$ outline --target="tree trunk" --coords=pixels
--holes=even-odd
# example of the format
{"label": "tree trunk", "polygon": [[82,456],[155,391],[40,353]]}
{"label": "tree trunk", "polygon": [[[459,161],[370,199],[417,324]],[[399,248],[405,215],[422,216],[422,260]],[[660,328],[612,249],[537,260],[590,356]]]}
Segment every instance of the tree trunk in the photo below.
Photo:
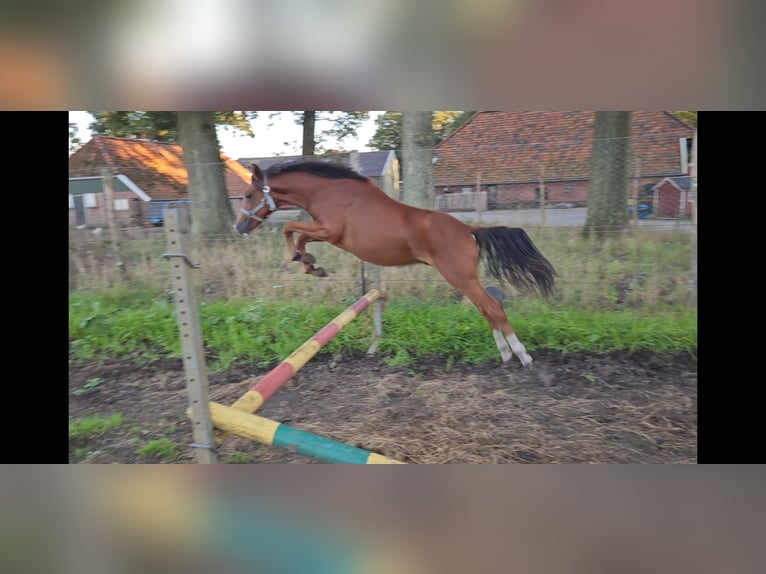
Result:
{"label": "tree trunk", "polygon": [[403,184],[402,201],[407,204],[426,209],[434,209],[433,157],[432,111],[416,111],[414,112],[402,112],[402,152]]}
{"label": "tree trunk", "polygon": [[626,228],[629,219],[627,209],[631,147],[631,128],[632,112],[610,111],[608,112],[595,112],[591,165],[591,179],[588,200],[586,224],[583,233],[587,238],[592,234],[595,238],[601,240],[607,237],[616,237]]}
{"label": "tree trunk", "polygon": [[232,235],[233,213],[225,185],[224,170],[212,112],[178,112],[179,141],[184,151],[184,163],[188,173],[188,191],[191,204],[192,221],[191,225],[192,239],[196,241],[203,241]]}
{"label": "tree trunk", "polygon": [[315,152],[315,129],[316,111],[304,111],[303,124],[303,135],[302,156],[313,156]]}

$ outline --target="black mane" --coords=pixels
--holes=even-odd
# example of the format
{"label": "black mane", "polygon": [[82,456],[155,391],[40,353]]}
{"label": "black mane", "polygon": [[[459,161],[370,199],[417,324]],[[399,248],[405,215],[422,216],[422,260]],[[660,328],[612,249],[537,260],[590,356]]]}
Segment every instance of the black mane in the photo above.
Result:
{"label": "black mane", "polygon": [[348,167],[336,163],[317,161],[304,161],[302,162],[293,162],[274,165],[265,170],[265,175],[270,176],[275,176],[279,174],[299,172],[306,173],[326,178],[348,178],[366,182],[370,180]]}

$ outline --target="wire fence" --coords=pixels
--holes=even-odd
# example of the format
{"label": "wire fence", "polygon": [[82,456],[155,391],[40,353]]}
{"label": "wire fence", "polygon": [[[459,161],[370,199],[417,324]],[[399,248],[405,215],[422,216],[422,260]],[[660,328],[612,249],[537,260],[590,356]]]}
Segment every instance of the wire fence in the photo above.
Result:
{"label": "wire fence", "polygon": [[[195,275],[199,297],[203,300],[250,298],[257,300],[299,300],[307,303],[340,302],[365,293],[372,287],[380,287],[390,300],[463,301],[463,296],[453,288],[431,267],[421,264],[399,267],[376,268],[328,244],[312,243],[309,249],[329,275],[325,279],[304,274],[303,264],[290,260],[279,223],[259,228],[248,240],[227,234],[212,238],[203,245],[192,243],[190,258],[201,265]],[[696,292],[693,234],[682,228],[667,230],[650,227],[631,228],[620,235],[598,241],[584,238],[579,227],[524,226],[534,243],[556,268],[558,275],[552,303],[608,309],[653,308],[670,305],[688,305]],[[99,235],[88,229],[72,229],[70,233],[70,289],[100,289],[126,286],[152,290],[159,296],[167,291],[167,261],[161,257],[167,249],[163,228],[122,229],[115,244],[106,228]],[[501,286],[509,302],[537,297],[499,284],[480,268],[482,284]]]}
{"label": "wire fence", "polygon": [[[567,304],[614,308],[688,304],[696,300],[696,178],[688,139],[677,131],[632,134],[629,162],[614,162],[614,169],[629,178],[627,228],[601,228],[602,241],[592,241],[582,237],[588,211],[592,139],[579,137],[536,138],[493,145],[439,147],[434,149],[435,206],[470,224],[524,227],[558,272],[556,301]],[[330,275],[326,280],[304,275],[302,264],[290,262],[280,229],[286,221],[311,218],[301,210],[280,210],[246,242],[233,232],[206,238],[205,246],[193,246],[200,262],[199,285],[201,297],[299,298],[308,301],[336,300],[364,293],[373,267],[364,265],[354,257],[327,244],[311,243],[311,250]],[[189,201],[153,202],[153,212],[130,191],[114,190],[111,210],[98,189],[88,197],[70,197],[70,288],[88,288],[132,284],[165,290],[163,209],[179,206],[190,219]],[[462,298],[435,271],[424,264],[380,270],[380,279],[389,297],[453,300]],[[91,165],[70,169],[70,177],[95,177],[105,166]],[[118,172],[129,178],[145,177],[145,171],[127,160]],[[501,157],[509,150],[528,159],[507,167]],[[506,286],[509,301],[528,297]],[[605,138],[602,143],[626,144],[623,138]],[[240,200],[234,195],[230,201],[235,214]],[[348,161],[348,154],[335,154],[342,161]],[[483,275],[485,285],[493,281]]]}

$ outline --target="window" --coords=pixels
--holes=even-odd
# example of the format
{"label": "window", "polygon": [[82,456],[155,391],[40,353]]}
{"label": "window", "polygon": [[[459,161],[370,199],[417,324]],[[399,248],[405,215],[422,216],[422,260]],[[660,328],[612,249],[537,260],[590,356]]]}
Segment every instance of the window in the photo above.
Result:
{"label": "window", "polygon": [[570,192],[570,193],[574,191],[574,185],[572,184],[566,184],[564,187],[564,191],[566,192]]}
{"label": "window", "polygon": [[84,205],[87,207],[92,208],[97,207],[97,203],[96,194],[94,193],[87,193],[83,195],[84,199]]}
{"label": "window", "polygon": [[74,202],[73,195],[71,194],[69,194],[69,209],[73,209],[74,207]]}
{"label": "window", "polygon": [[129,200],[127,199],[118,199],[114,200],[114,207],[115,211],[125,211],[129,210]]}
{"label": "window", "polygon": [[472,187],[462,187],[461,189],[461,193],[472,193],[473,189]]}
{"label": "window", "polygon": [[689,165],[692,161],[692,150],[693,138],[679,138],[680,155],[681,163],[681,173],[688,175]]}

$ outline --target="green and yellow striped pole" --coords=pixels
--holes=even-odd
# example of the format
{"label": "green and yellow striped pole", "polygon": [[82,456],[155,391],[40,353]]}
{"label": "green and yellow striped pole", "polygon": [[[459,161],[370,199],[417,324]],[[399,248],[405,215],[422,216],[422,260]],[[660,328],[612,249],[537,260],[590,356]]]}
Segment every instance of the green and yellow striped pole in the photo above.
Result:
{"label": "green and yellow striped pole", "polygon": [[328,463],[345,464],[405,464],[390,458],[288,426],[266,418],[213,402],[209,402],[210,412],[214,427],[232,434],[260,442],[270,446],[289,449],[300,454]]}

